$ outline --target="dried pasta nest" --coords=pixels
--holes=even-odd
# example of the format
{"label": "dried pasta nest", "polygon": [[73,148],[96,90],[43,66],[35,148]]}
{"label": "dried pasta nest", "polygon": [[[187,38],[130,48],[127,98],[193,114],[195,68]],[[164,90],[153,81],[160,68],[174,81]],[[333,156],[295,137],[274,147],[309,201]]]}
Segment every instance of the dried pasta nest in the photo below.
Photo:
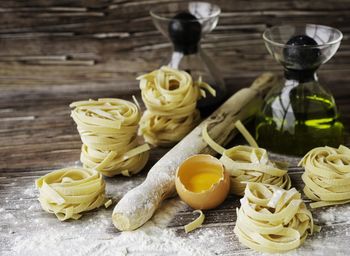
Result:
{"label": "dried pasta nest", "polygon": [[265,149],[248,146],[236,146],[224,151],[222,156],[220,159],[230,175],[231,183],[231,192],[237,195],[243,196],[246,185],[246,182],[259,182],[261,183],[275,185],[282,188],[289,189],[291,186],[291,181],[286,169],[282,169],[279,165],[273,162],[268,159],[267,151]]}
{"label": "dried pasta nest", "polygon": [[39,196],[39,200],[43,209],[50,213],[54,213],[58,219],[62,221],[70,219],[78,219],[82,216],[81,213],[87,211],[97,208],[104,204],[106,202],[105,193],[105,183],[101,174],[96,171],[82,168],[64,168],[52,172],[36,180],[36,186],[40,192]]}
{"label": "dried pasta nest", "polygon": [[350,150],[347,146],[340,145],[338,149],[326,146],[327,147],[321,147],[315,148],[308,152],[300,162],[299,164],[305,168],[305,172],[303,173],[302,178],[305,184],[304,192],[308,198],[317,202],[314,202],[309,205],[313,208],[346,203],[350,202]]}
{"label": "dried pasta nest", "polygon": [[299,247],[304,241],[308,235],[313,233],[314,229],[313,218],[311,213],[306,207],[301,198],[301,194],[294,188],[287,190],[282,189],[276,186],[259,183],[247,183],[245,190],[245,195],[241,200],[241,206],[237,211],[237,219],[234,231],[238,237],[240,242],[252,249],[262,252],[276,253],[288,251]]}
{"label": "dried pasta nest", "polygon": [[141,95],[147,109],[141,118],[139,132],[145,139],[149,143],[153,145],[171,145],[179,141],[198,124],[200,120],[200,116],[199,112],[196,108],[197,100],[201,97],[205,97],[206,92],[202,89],[208,90],[211,94],[215,95],[215,91],[207,84],[201,81],[194,82],[191,77],[187,72],[174,69],[167,67],[162,68],[141,76],[137,78],[140,82]]}
{"label": "dried pasta nest", "polygon": [[80,159],[84,167],[94,169],[100,172],[106,176],[112,176],[120,174],[127,176],[137,173],[142,170],[149,158],[149,144],[140,145],[139,139],[137,135],[138,124],[141,116],[139,108],[134,103],[120,99],[97,99],[99,100],[80,101],[72,103],[70,107],[74,108],[70,114],[76,123],[83,145]]}
{"label": "dried pasta nest", "polygon": [[284,163],[280,163],[269,160],[268,155],[266,150],[258,147],[257,143],[241,122],[239,120],[235,122],[235,126],[241,133],[249,143],[252,146],[245,146],[243,145],[237,146],[227,149],[216,143],[209,135],[207,129],[207,124],[203,126],[202,135],[203,138],[211,148],[222,155],[220,159],[226,170],[230,174],[231,186],[231,193],[238,195],[243,196],[247,182],[258,182],[266,184],[274,185],[288,190],[291,186],[291,181],[286,168],[288,166]]}

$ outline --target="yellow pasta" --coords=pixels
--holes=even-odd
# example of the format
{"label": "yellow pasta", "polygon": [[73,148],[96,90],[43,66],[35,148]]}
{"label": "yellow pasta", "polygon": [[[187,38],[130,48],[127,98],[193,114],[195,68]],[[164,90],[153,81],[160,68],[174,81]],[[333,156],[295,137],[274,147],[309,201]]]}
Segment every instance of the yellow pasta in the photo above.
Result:
{"label": "yellow pasta", "polygon": [[237,211],[237,217],[236,224],[234,231],[238,237],[240,242],[250,248],[260,252],[277,253],[288,251],[299,247],[304,241],[308,235],[313,233],[314,229],[313,218],[311,213],[306,207],[299,192],[294,188],[287,190],[282,189],[276,186],[259,183],[247,183],[245,191],[245,195],[241,200],[241,206]]}
{"label": "yellow pasta", "polygon": [[282,188],[289,189],[291,186],[291,181],[287,171],[268,159],[267,151],[265,149],[248,146],[236,146],[224,151],[220,160],[223,164],[230,175],[231,185],[231,193],[238,195],[243,196],[246,185],[245,182],[257,182],[267,184],[275,185]]}
{"label": "yellow pasta", "polygon": [[76,123],[83,145],[80,159],[84,167],[94,169],[107,176],[113,176],[119,174],[127,176],[138,173],[145,165],[149,156],[148,150],[151,149],[147,143],[140,146],[137,135],[138,124],[141,116],[139,109],[136,105],[128,101],[120,99],[97,99],[99,100],[80,101],[72,103],[70,107],[74,108],[70,114]]}
{"label": "yellow pasta", "polygon": [[111,203],[113,203],[111,199],[110,199],[104,203],[105,208],[107,208],[113,204]]}
{"label": "yellow pasta", "polygon": [[310,204],[312,208],[348,203],[350,202],[350,150],[347,146],[340,145],[338,149],[326,146],[327,147],[321,147],[315,148],[308,152],[300,162],[299,164],[305,168],[305,172],[303,173],[302,178],[305,184],[304,192],[308,198],[314,201],[318,201]]}
{"label": "yellow pasta", "polygon": [[200,120],[200,116],[199,112],[196,108],[197,100],[201,97],[206,95],[204,89],[215,95],[215,91],[207,84],[201,81],[193,82],[191,77],[187,72],[174,69],[167,67],[162,68],[136,78],[140,81],[140,86],[142,97],[147,109],[142,116],[140,123],[139,134],[143,135],[146,141],[153,145],[170,145],[179,141],[198,124]]}
{"label": "yellow pasta", "polygon": [[204,221],[205,220],[205,216],[201,210],[196,210],[192,212],[195,213],[199,213],[200,215],[193,221],[186,225],[185,226],[185,232],[188,233],[200,227]]}
{"label": "yellow pasta", "polygon": [[291,188],[291,181],[286,169],[283,165],[269,160],[266,149],[258,148],[258,145],[240,121],[237,121],[235,125],[252,146],[236,146],[229,149],[224,148],[211,139],[207,131],[207,125],[205,125],[202,131],[202,136],[209,146],[222,155],[220,159],[226,170],[230,175],[231,187],[231,193],[238,195],[243,196],[246,184],[245,182],[257,182],[274,185],[287,189]]}
{"label": "yellow pasta", "polygon": [[106,200],[105,195],[105,183],[101,174],[96,171],[82,168],[66,168],[54,171],[36,180],[36,186],[40,192],[39,196],[39,200],[43,209],[48,212],[56,215],[58,219],[62,221],[70,219],[78,219],[81,217],[81,213],[87,211],[97,208],[104,204]]}

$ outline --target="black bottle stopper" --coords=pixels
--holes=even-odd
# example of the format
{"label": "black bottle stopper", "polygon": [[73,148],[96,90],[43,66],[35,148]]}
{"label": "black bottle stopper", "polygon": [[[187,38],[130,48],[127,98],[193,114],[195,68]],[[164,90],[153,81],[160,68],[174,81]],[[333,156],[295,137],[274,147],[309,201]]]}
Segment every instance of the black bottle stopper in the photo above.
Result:
{"label": "black bottle stopper", "polygon": [[196,53],[198,50],[198,46],[201,36],[201,30],[202,28],[196,17],[188,12],[181,12],[174,16],[170,22],[168,26],[169,35],[174,45],[175,51],[180,52],[186,55]]}
{"label": "black bottle stopper", "polygon": [[[283,51],[284,58],[286,63],[287,63],[286,68],[285,75],[287,79],[292,79],[296,80],[300,82],[306,82],[314,80],[314,75],[315,71],[319,66],[321,64],[320,59],[321,53],[319,48],[313,47],[318,45],[316,41],[312,38],[306,35],[298,35],[290,38],[286,44],[287,46]],[[304,47],[298,47],[300,46],[306,46]]]}

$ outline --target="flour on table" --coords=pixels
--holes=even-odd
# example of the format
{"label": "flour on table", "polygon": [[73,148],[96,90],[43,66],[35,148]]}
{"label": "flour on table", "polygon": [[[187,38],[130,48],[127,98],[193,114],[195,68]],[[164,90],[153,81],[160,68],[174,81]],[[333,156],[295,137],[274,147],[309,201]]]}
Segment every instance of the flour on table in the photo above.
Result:
{"label": "flour on table", "polygon": [[[122,255],[135,256],[170,256],[177,255],[181,256],[194,255],[204,256],[219,255],[265,255],[246,248],[240,244],[233,232],[235,217],[228,223],[206,223],[200,228],[186,235],[181,227],[171,228],[171,222],[175,215],[181,211],[189,209],[177,198],[166,201],[149,222],[136,231],[122,232],[117,232],[112,223],[111,217],[114,205],[127,191],[144,181],[142,176],[136,176],[131,179],[121,177],[117,179],[106,179],[107,184],[107,195],[113,198],[113,206],[107,209],[102,207],[96,211],[88,212],[78,221],[59,222],[54,215],[46,213],[41,209],[33,183],[24,186],[20,192],[10,187],[5,190],[2,195],[5,200],[0,200],[0,212],[3,220],[0,233],[0,256],[15,256],[19,255],[32,256],[47,255],[54,256],[68,255],[81,256],[85,255],[102,256],[118,256]],[[307,238],[304,244],[298,249],[282,255],[284,256],[312,255],[348,256],[348,239],[343,239],[350,236],[350,204],[331,207],[326,207],[312,210],[316,224],[323,226],[321,232]],[[235,209],[231,209],[233,216]],[[183,215],[177,217],[181,220]]]}
{"label": "flour on table", "polygon": [[329,225],[337,223],[350,223],[350,205],[335,205],[337,206],[329,207],[324,207],[321,212],[320,210],[317,215],[317,219],[321,222],[327,224],[325,225]]}
{"label": "flour on table", "polygon": [[[82,221],[60,222],[41,223],[33,221],[37,227],[36,230],[26,230],[25,234],[20,235],[15,238],[12,246],[12,250],[9,255],[39,255],[43,255],[49,252],[50,256],[61,255],[135,255],[212,255],[200,244],[208,241],[208,237],[202,235],[204,239],[191,239],[184,237],[178,237],[174,231],[166,227],[178,211],[182,210],[187,206],[178,199],[173,199],[165,202],[163,206],[159,209],[153,218],[138,230],[118,233],[103,232],[103,230],[114,229],[111,223],[111,212],[105,209],[101,209],[93,215],[82,219]],[[64,227],[57,228],[57,225],[63,225]],[[209,231],[209,236],[214,234]]]}
{"label": "flour on table", "polygon": [[[224,246],[216,241],[221,237],[220,232],[214,232],[212,228],[199,229],[189,234],[185,234],[181,227],[167,227],[177,213],[188,208],[181,200],[177,198],[166,200],[150,221],[136,231],[118,232],[113,225],[111,217],[113,206],[107,209],[102,207],[97,210],[85,213],[83,217],[76,221],[59,222],[54,215],[46,213],[42,210],[37,199],[37,192],[31,183],[28,187],[24,187],[21,193],[16,194],[17,199],[11,200],[7,204],[0,205],[2,216],[9,223],[5,230],[0,235],[0,254],[5,256],[24,255],[28,256],[51,255],[49,256],[68,255],[80,256],[87,255],[102,256],[115,255],[153,255],[157,256],[164,255],[169,256],[173,255],[190,256],[215,255],[214,252],[219,252]],[[126,179],[107,179],[107,183],[112,183],[107,185],[107,195],[113,198],[114,204],[129,190],[143,181],[136,176],[134,180]]]}
{"label": "flour on table", "polygon": [[13,214],[9,213],[7,213],[3,215],[2,218],[5,219],[10,219],[14,218]]}
{"label": "flour on table", "polygon": [[37,193],[35,189],[34,184],[33,186],[28,188],[24,190],[23,194],[27,196],[31,196],[30,197],[38,195],[37,194]]}

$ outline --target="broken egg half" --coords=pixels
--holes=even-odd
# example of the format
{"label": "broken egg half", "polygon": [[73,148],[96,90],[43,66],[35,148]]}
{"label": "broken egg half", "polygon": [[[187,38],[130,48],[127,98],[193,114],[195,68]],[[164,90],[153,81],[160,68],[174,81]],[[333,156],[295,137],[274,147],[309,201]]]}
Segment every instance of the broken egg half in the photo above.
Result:
{"label": "broken egg half", "polygon": [[198,154],[188,158],[177,168],[175,183],[176,189],[181,199],[190,206],[195,209],[211,209],[216,207],[222,203],[228,195],[230,187],[230,181],[228,173],[226,172],[222,163],[216,158],[210,155],[204,154]]}

